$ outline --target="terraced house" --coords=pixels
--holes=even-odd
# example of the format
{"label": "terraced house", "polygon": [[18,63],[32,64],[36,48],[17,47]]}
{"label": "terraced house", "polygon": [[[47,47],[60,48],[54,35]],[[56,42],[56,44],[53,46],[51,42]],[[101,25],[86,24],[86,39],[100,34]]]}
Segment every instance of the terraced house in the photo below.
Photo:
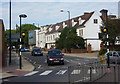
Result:
{"label": "terraced house", "polygon": [[[101,39],[100,41],[99,38],[99,33],[101,32],[100,29],[101,24],[102,26],[102,21],[106,20],[106,10],[102,9],[104,10],[99,11],[103,14],[100,16],[96,11],[90,12],[91,13],[86,12],[82,15],[74,18],[72,18],[69,20],[64,21],[59,23],[53,24],[42,26],[40,27],[39,36],[39,43],[40,45],[38,47],[50,49],[52,47],[56,48],[55,47],[55,43],[56,39],[58,39],[60,35],[62,30],[66,27],[70,28],[72,27],[73,27],[77,28],[76,33],[77,31],[77,35],[83,37],[85,39],[86,47],[90,44],[91,44],[92,51],[96,51],[100,50]],[[70,20],[70,24],[69,23]],[[70,25],[70,27],[68,26]]]}

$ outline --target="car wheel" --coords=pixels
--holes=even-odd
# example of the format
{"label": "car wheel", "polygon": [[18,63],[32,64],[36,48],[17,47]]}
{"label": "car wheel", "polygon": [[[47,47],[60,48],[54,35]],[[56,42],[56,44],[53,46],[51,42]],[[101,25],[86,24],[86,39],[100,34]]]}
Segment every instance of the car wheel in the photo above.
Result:
{"label": "car wheel", "polygon": [[64,65],[64,62],[61,64]]}
{"label": "car wheel", "polygon": [[48,63],[48,66],[50,66],[50,63]]}

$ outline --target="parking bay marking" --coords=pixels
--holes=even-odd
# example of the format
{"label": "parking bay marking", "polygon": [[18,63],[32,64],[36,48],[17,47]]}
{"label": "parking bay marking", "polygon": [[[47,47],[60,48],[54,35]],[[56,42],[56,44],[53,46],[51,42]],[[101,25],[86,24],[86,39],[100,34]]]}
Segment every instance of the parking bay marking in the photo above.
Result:
{"label": "parking bay marking", "polygon": [[23,76],[30,76],[35,74],[39,72],[40,71],[35,71],[31,72]]}
{"label": "parking bay marking", "polygon": [[61,75],[64,74],[67,70],[60,70],[60,71],[55,74]]}
{"label": "parking bay marking", "polygon": [[51,73],[52,71],[53,70],[48,70],[44,72],[39,75],[47,75]]}

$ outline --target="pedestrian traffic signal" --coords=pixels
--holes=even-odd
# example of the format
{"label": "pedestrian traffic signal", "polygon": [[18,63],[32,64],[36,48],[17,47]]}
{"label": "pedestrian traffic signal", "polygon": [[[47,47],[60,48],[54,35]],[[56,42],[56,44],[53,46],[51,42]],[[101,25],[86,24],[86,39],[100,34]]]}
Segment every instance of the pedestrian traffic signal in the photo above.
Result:
{"label": "pedestrian traffic signal", "polygon": [[23,32],[22,35],[22,37],[25,37],[25,32]]}

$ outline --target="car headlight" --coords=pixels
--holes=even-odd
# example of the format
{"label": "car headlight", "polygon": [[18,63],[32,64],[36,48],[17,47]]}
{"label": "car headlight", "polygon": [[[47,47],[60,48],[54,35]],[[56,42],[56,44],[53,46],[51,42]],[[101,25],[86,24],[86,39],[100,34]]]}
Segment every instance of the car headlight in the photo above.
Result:
{"label": "car headlight", "polygon": [[64,58],[59,59],[62,60],[64,60]]}
{"label": "car headlight", "polygon": [[50,58],[49,60],[53,61],[51,60],[54,60]]}
{"label": "car headlight", "polygon": [[37,54],[37,52],[34,53]]}

